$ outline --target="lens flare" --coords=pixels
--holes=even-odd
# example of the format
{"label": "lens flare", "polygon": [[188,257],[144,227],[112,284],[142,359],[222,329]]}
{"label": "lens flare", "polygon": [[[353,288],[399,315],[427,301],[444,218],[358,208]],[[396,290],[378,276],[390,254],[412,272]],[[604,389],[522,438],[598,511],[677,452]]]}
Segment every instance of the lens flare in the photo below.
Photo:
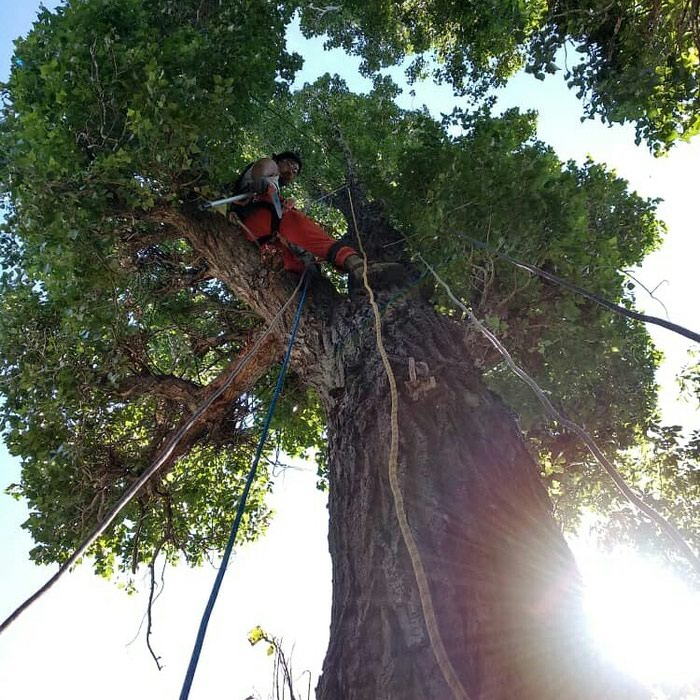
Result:
{"label": "lens flare", "polygon": [[588,553],[578,558],[585,584],[585,606],[592,632],[602,650],[618,667],[648,685],[683,686],[700,681],[700,594],[694,592],[676,575],[665,569],[660,562],[628,552],[607,555]]}

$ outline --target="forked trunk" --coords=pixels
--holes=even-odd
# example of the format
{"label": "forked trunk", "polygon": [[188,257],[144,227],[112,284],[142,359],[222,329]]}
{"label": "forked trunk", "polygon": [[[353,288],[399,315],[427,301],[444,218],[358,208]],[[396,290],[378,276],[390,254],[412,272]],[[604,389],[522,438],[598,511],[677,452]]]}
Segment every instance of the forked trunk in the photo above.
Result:
{"label": "forked trunk", "polygon": [[[384,311],[383,336],[399,388],[400,451],[398,473],[408,519],[425,568],[441,637],[451,662],[470,700],[544,700],[645,698],[649,695],[598,661],[587,638],[582,613],[581,580],[570,551],[552,517],[551,506],[534,462],[508,409],[485,386],[465,356],[464,329],[437,314],[415,297],[392,301]],[[336,385],[323,392],[329,419],[330,459],[330,548],[333,564],[333,600],[330,643],[317,693],[318,700],[449,700],[455,696],[442,675],[428,637],[413,569],[399,526],[388,477],[390,395],[387,378],[375,345],[373,320],[365,298],[340,307],[332,326]],[[415,380],[408,374],[415,363]]]}

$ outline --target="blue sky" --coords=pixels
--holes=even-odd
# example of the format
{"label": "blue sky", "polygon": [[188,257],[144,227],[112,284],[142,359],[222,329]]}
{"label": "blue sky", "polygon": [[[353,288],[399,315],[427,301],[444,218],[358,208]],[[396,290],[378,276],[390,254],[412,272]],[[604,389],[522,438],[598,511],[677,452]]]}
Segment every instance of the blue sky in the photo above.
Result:
{"label": "blue sky", "polygon": [[[157,605],[153,643],[166,667],[160,674],[146,652],[142,637],[130,646],[126,646],[136,632],[145,607],[143,591],[130,598],[83,567],[62,582],[0,638],[0,688],[14,700],[30,700],[52,696],[109,700],[127,697],[172,698],[178,695],[199,618],[215,574],[214,569],[168,571],[165,592]],[[327,639],[327,624],[330,607],[330,563],[326,548],[326,516],[324,496],[315,490],[315,474],[312,466],[300,464],[279,480],[272,502],[278,514],[266,538],[241,550],[232,562],[213,618],[191,698],[222,696],[242,700],[256,691],[266,698],[272,663],[261,648],[250,649],[244,637],[257,624],[295,644],[294,663],[300,674],[306,667],[318,674]],[[679,145],[667,158],[655,159],[643,148],[634,146],[632,128],[609,128],[597,122],[580,123],[581,105],[557,77],[542,83],[524,75],[516,77],[499,98],[499,110],[512,106],[539,111],[539,137],[554,147],[562,159],[584,160],[587,155],[609,164],[643,196],[663,196],[661,215],[670,227],[665,247],[650,257],[638,275],[649,288],[668,280],[659,291],[674,321],[696,328],[698,238],[697,174],[700,169],[700,142]],[[49,569],[31,565],[26,555],[32,543],[19,526],[26,516],[26,508],[0,493],[0,526],[5,534],[0,567],[0,614],[4,616],[48,577]],[[651,331],[670,361],[659,374],[666,420],[697,426],[697,414],[677,399],[675,373],[686,360],[688,344],[660,329]],[[29,0],[0,6],[0,79],[7,75],[14,37],[28,31],[39,3]],[[353,61],[336,53],[328,57],[319,53],[308,61],[300,80],[315,78],[315,66],[342,72],[356,90],[362,86]],[[416,98],[404,93],[402,106],[428,104],[433,112],[450,111],[454,101],[447,89],[425,84],[415,86]],[[18,464],[0,448],[0,489],[18,478]],[[664,313],[654,301],[640,295],[639,306],[650,313]],[[302,40],[293,32],[289,40],[295,45]]]}

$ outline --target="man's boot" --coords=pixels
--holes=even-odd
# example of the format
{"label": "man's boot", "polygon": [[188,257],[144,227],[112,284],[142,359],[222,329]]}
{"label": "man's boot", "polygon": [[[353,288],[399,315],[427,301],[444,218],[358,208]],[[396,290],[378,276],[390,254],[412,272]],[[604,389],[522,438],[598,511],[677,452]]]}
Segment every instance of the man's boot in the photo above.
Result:
{"label": "man's boot", "polygon": [[[404,286],[408,281],[406,271],[402,264],[390,262],[376,262],[368,264],[367,276],[369,284],[373,291],[377,291],[398,286]],[[361,293],[365,292],[364,279],[364,261],[359,255],[353,254],[348,257],[344,264],[344,268],[349,274],[349,289],[351,293]]]}

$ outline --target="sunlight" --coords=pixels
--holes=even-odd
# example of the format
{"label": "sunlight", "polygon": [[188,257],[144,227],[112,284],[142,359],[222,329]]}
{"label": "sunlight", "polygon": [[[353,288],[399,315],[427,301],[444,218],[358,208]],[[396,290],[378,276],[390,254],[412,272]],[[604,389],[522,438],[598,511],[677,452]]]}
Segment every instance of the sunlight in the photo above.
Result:
{"label": "sunlight", "polygon": [[623,670],[646,684],[680,686],[700,680],[700,594],[694,592],[677,576],[666,569],[657,561],[627,551],[605,556],[599,553],[587,553],[579,559],[585,582],[585,600],[586,610],[595,639],[609,658]]}

